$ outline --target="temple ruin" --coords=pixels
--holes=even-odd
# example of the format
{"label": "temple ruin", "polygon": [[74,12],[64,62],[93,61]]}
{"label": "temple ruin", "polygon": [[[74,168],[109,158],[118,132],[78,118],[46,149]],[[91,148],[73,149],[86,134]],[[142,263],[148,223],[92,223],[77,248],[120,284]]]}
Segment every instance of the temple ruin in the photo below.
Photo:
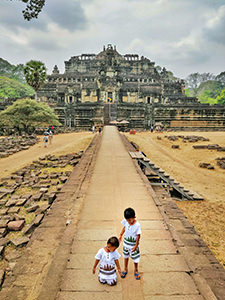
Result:
{"label": "temple ruin", "polygon": [[39,101],[47,102],[52,107],[59,116],[59,120],[63,125],[80,129],[89,129],[93,124],[100,125],[108,124],[114,120],[125,120],[129,121],[129,127],[134,128],[147,129],[157,123],[161,123],[165,126],[174,129],[185,130],[189,129],[216,130],[220,130],[225,128],[225,105],[215,105],[201,104],[196,97],[187,97],[184,93],[184,89],[185,85],[183,80],[174,80],[168,71],[164,68],[159,71],[154,62],[147,58],[136,54],[128,54],[122,55],[117,51],[116,47],[110,44],[97,54],[84,54],[72,57],[67,61],[65,61],[65,72],[61,75],[56,64],[53,70],[52,74],[48,76],[47,81],[38,91],[38,97]]}

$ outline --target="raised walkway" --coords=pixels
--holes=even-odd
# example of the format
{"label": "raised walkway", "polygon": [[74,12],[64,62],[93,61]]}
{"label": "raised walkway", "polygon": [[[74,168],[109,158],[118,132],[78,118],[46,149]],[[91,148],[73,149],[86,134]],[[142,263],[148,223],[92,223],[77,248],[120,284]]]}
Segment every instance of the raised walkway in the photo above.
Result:
{"label": "raised walkway", "polygon": [[[115,127],[105,126],[101,146],[98,153],[95,167],[91,178],[90,183],[79,218],[75,236],[68,259],[67,266],[62,278],[57,300],[90,299],[125,300],[129,299],[164,300],[168,299],[197,300],[205,299],[200,294],[195,282],[189,274],[189,269],[182,256],[178,254],[171,235],[160,213],[134,163],[130,157]],[[92,270],[95,255],[99,249],[105,245],[108,238],[114,235],[118,236],[122,227],[123,212],[126,207],[131,207],[135,209],[137,218],[141,225],[142,231],[140,244],[141,258],[140,267],[141,281],[135,280],[133,273],[133,263],[129,263],[129,273],[125,279],[118,278],[118,286],[111,287],[99,284],[97,274],[93,275]],[[121,255],[120,263],[123,270],[123,260]],[[122,255],[122,245],[118,250]]]}

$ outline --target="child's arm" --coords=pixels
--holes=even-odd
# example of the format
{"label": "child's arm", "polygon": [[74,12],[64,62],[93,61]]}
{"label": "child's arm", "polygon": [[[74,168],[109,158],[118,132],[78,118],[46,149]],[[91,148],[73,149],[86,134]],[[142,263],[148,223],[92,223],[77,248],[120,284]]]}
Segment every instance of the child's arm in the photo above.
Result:
{"label": "child's arm", "polygon": [[134,252],[138,246],[139,245],[140,235],[139,233],[137,236],[137,237],[135,246],[130,250],[133,252]]}
{"label": "child's arm", "polygon": [[95,274],[96,268],[100,260],[97,260],[96,258],[93,268],[93,274]]}
{"label": "child's arm", "polygon": [[120,243],[121,243],[122,237],[125,231],[125,227],[124,226],[119,236],[119,240],[118,238],[119,242]]}
{"label": "child's arm", "polygon": [[118,272],[120,275],[121,277],[122,274],[120,266],[118,259],[116,260],[115,261],[115,262]]}

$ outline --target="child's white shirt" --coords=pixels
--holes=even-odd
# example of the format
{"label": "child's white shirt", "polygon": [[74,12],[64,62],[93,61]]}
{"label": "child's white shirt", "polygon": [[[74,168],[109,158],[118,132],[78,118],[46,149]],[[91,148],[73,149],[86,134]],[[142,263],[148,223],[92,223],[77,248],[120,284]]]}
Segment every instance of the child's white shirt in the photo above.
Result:
{"label": "child's white shirt", "polygon": [[102,270],[107,270],[108,266],[111,269],[115,268],[115,260],[118,260],[120,257],[120,255],[117,250],[116,250],[112,252],[106,252],[104,248],[101,248],[98,252],[95,257],[98,260],[100,260],[100,268],[104,269]]}
{"label": "child's white shirt", "polygon": [[129,224],[126,219],[123,219],[121,222],[121,224],[125,227],[124,238],[124,244],[127,248],[131,249],[135,246],[137,238],[138,237],[136,236],[141,234],[141,227],[139,222],[137,221],[132,225]]}

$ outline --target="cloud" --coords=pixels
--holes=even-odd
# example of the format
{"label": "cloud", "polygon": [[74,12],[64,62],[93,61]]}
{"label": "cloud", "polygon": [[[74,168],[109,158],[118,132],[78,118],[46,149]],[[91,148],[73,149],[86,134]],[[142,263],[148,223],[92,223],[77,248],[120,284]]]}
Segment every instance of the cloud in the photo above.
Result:
{"label": "cloud", "polygon": [[207,23],[205,28],[204,29],[204,33],[206,36],[208,40],[212,40],[216,42],[221,44],[225,44],[225,5],[223,5],[217,10],[209,20]]}
{"label": "cloud", "polygon": [[48,0],[48,2],[46,2],[46,6],[43,12],[44,12],[51,22],[56,23],[59,27],[72,31],[79,29],[84,29],[86,26],[87,21],[82,7],[80,1],[74,0]]}
{"label": "cloud", "polygon": [[178,76],[185,77],[192,72],[223,72],[221,62],[224,58],[225,46],[224,36],[225,20],[225,7],[224,0],[172,0],[60,0],[47,0],[46,4],[38,19],[30,22],[24,21],[21,12],[25,5],[17,1],[2,0],[0,15],[0,35],[1,51],[0,56],[13,62],[17,59],[18,63],[29,60],[29,56],[33,59],[37,58],[45,62],[51,71],[54,64],[58,64],[62,72],[64,71],[64,61],[75,55],[83,53],[97,53],[102,50],[102,46],[110,43],[117,45],[117,49],[121,54],[134,53],[148,57],[151,61],[155,61],[157,65],[164,66]]}

